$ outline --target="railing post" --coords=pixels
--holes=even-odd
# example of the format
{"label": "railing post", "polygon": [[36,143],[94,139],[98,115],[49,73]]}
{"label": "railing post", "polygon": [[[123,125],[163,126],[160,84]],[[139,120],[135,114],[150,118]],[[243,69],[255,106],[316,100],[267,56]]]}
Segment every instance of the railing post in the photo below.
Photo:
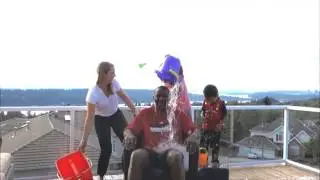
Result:
{"label": "railing post", "polygon": [[288,157],[288,151],[289,135],[290,133],[289,128],[289,111],[286,107],[284,110],[284,115],[283,132],[283,160],[286,161],[287,161]]}
{"label": "railing post", "polygon": [[230,143],[233,147],[234,139],[234,110],[230,110]]}
{"label": "railing post", "polygon": [[191,107],[191,112],[192,122],[195,123],[195,115],[194,111],[195,111],[194,107]]}
{"label": "railing post", "polygon": [[70,151],[73,151],[74,150],[75,140],[75,110],[71,110],[70,113]]}

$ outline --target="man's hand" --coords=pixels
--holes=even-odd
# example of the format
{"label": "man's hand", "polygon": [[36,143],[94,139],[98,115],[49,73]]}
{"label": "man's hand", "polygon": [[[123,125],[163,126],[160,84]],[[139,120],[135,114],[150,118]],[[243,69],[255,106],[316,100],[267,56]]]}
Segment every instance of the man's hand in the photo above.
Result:
{"label": "man's hand", "polygon": [[132,133],[131,131],[127,129],[125,133],[124,140],[124,148],[127,150],[131,150],[135,148],[136,146],[136,138]]}
{"label": "man's hand", "polygon": [[197,151],[199,147],[199,139],[198,132],[197,130],[194,132],[187,138],[185,143],[187,147],[187,151],[191,154],[194,154],[196,151],[197,153]]}

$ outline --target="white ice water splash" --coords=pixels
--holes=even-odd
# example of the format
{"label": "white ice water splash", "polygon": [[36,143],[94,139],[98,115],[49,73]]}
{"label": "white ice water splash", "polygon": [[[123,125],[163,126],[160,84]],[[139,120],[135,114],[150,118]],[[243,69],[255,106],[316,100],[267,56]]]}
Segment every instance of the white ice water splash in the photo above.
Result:
{"label": "white ice water splash", "polygon": [[170,90],[169,100],[168,105],[169,107],[167,111],[167,115],[169,126],[170,131],[169,133],[169,137],[168,141],[164,142],[161,142],[157,148],[158,149],[161,151],[167,150],[167,149],[176,147],[178,145],[174,138],[174,135],[176,131],[174,127],[173,128],[173,123],[176,117],[175,114],[176,108],[177,110],[179,95],[179,91],[181,83],[177,82]]}
{"label": "white ice water splash", "polygon": [[180,83],[178,82],[171,88],[169,98],[170,96],[168,106],[171,108],[168,108],[167,116],[169,124],[170,129],[169,140],[169,141],[173,142],[174,140],[175,129],[173,127],[173,123],[176,117],[175,114],[178,104],[179,95]]}
{"label": "white ice water splash", "polygon": [[174,122],[176,117],[175,114],[176,111],[180,102],[178,102],[179,100],[179,93],[180,89],[183,84],[179,82],[177,82],[170,90],[169,101],[168,105],[169,107],[167,111],[167,115],[169,126],[170,131],[169,133],[169,137],[168,141],[162,142],[158,145],[157,150],[164,152],[165,151],[169,149],[175,149],[182,153],[183,155],[183,160],[184,168],[187,169],[188,169],[189,165],[189,160],[187,152],[186,147],[183,145],[178,144],[178,143],[174,137],[176,130],[173,125],[173,121]]}

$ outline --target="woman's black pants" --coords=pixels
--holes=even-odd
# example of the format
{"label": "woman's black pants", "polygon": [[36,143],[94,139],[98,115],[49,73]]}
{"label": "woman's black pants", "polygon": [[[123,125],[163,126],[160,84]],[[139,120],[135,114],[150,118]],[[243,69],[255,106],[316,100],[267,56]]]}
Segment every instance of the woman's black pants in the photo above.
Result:
{"label": "woman's black pants", "polygon": [[127,125],[127,122],[124,116],[120,110],[118,108],[117,112],[112,115],[107,117],[98,115],[95,116],[95,128],[100,146],[101,152],[100,151],[100,156],[98,162],[97,174],[102,177],[106,174],[109,164],[110,157],[112,152],[111,133],[111,128],[112,128],[116,135],[120,140],[122,142],[124,138],[123,133],[123,132]]}

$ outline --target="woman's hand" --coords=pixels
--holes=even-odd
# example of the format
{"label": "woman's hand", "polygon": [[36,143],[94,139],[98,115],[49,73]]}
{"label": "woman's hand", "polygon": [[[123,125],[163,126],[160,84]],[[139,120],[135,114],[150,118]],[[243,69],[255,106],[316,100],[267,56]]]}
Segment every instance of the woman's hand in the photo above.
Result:
{"label": "woman's hand", "polygon": [[138,112],[136,108],[135,108],[131,110],[133,114],[134,118],[136,116]]}
{"label": "woman's hand", "polygon": [[133,112],[134,116],[136,115],[137,111],[135,106],[126,93],[121,89],[121,90],[117,92],[118,95],[125,103],[131,110]]}
{"label": "woman's hand", "polygon": [[81,143],[79,145],[78,149],[79,151],[84,153],[85,151],[85,150],[87,143],[83,141],[81,141]]}

